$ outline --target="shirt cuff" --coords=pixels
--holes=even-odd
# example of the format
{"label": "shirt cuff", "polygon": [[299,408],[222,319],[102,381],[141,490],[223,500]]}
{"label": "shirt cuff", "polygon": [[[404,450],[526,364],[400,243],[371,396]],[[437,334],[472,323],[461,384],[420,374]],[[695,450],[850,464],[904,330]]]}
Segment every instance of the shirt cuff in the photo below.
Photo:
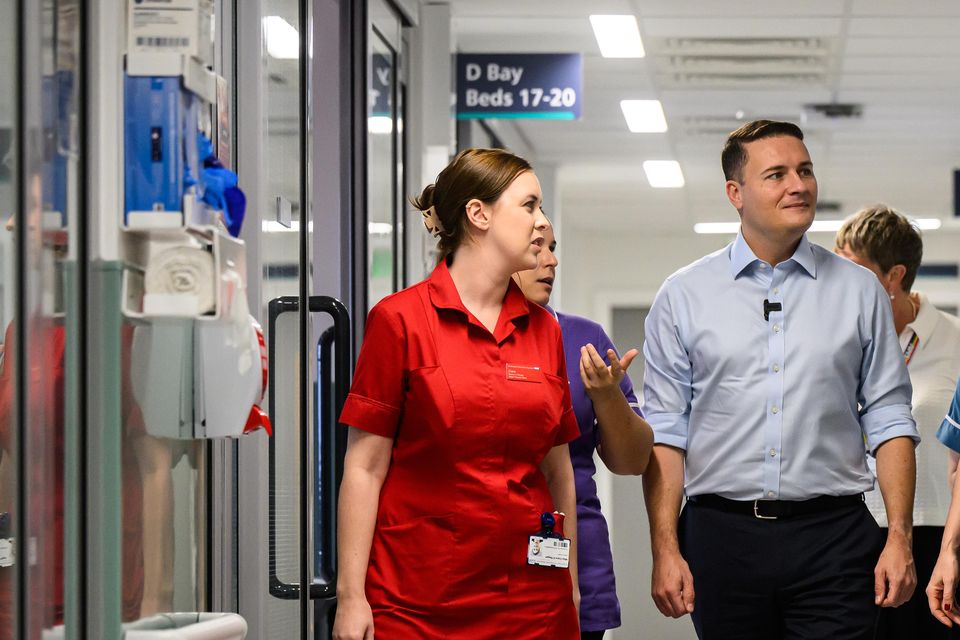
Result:
{"label": "shirt cuff", "polygon": [[685,450],[687,445],[687,437],[689,418],[687,414],[655,414],[647,417],[647,421],[653,430],[654,444],[662,444]]}
{"label": "shirt cuff", "polygon": [[644,416],[641,406],[638,402],[628,402],[628,406],[640,417],[643,418]]}
{"label": "shirt cuff", "polygon": [[340,416],[339,422],[383,437],[393,438],[397,430],[400,410],[384,403],[357,394],[349,393]]}
{"label": "shirt cuff", "polygon": [[861,416],[861,427],[866,437],[867,446],[870,453],[875,455],[876,449],[886,441],[899,437],[910,437],[916,446],[921,439],[908,404],[897,404],[876,408]]}
{"label": "shirt cuff", "polygon": [[960,453],[960,425],[948,416],[946,416],[939,428],[936,434],[937,439],[943,444],[955,452]]}

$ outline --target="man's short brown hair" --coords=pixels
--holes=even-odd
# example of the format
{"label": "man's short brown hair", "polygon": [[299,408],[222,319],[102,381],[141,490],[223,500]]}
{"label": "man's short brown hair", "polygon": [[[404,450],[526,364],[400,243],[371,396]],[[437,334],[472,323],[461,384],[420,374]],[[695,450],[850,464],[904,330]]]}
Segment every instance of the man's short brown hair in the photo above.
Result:
{"label": "man's short brown hair", "polygon": [[802,130],[794,123],[766,120],[756,120],[746,124],[729,134],[721,155],[721,162],[724,174],[726,180],[742,181],[742,171],[747,162],[747,155],[744,144],[760,139],[779,136],[787,136],[794,137],[802,141],[804,137]]}
{"label": "man's short brown hair", "polygon": [[921,236],[917,228],[904,216],[885,204],[876,204],[862,209],[845,221],[836,235],[835,245],[838,250],[845,250],[863,258],[869,259],[878,265],[883,273],[887,273],[894,266],[900,264],[907,270],[900,285],[905,292],[910,292],[922,260],[923,249]]}

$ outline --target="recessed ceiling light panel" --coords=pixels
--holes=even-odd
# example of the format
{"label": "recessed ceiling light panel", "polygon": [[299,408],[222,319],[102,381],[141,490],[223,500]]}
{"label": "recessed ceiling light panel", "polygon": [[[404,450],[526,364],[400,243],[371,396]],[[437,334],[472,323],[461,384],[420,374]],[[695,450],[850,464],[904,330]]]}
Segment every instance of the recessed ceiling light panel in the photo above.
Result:
{"label": "recessed ceiling light panel", "polygon": [[681,168],[678,162],[673,160],[663,161],[651,161],[643,161],[643,168],[650,186],[654,188],[678,188],[683,187],[685,183]]}
{"label": "recessed ceiling light panel", "polygon": [[620,105],[630,132],[639,133],[659,133],[666,132],[668,128],[663,110],[659,100],[621,100]]}
{"label": "recessed ceiling light panel", "polygon": [[590,15],[590,21],[602,56],[606,58],[643,58],[645,54],[636,19],[634,15]]}

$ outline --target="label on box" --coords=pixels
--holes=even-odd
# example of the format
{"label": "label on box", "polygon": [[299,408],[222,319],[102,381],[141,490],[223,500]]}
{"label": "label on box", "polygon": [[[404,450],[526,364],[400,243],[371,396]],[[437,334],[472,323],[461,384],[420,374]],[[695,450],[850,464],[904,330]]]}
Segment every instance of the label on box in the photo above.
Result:
{"label": "label on box", "polygon": [[197,0],[135,0],[128,5],[128,34],[127,53],[173,53],[189,55],[197,55],[199,29]]}
{"label": "label on box", "polygon": [[15,544],[13,538],[0,538],[0,567],[9,567],[15,565]]}
{"label": "label on box", "polygon": [[225,168],[231,169],[231,141],[232,129],[230,119],[230,94],[227,82],[222,76],[217,76],[217,91],[216,112],[217,116],[216,131],[216,138],[217,158]]}

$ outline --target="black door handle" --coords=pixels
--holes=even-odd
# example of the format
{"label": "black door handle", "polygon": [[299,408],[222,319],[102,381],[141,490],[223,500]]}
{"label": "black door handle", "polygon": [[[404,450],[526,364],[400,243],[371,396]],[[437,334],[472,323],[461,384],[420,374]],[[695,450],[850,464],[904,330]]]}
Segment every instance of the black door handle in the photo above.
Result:
{"label": "black door handle", "polygon": [[[343,472],[342,463],[346,445],[346,430],[340,427],[336,419],[342,409],[349,389],[351,364],[350,357],[350,323],[347,308],[336,298],[325,296],[310,296],[308,303],[310,313],[326,313],[333,319],[333,326],[323,333],[318,343],[321,368],[318,384],[318,396],[317,410],[320,417],[320,441],[318,449],[320,473],[319,481],[320,515],[327,524],[318,534],[323,552],[315,564],[319,578],[310,583],[308,597],[312,599],[328,599],[336,596],[336,498]],[[275,500],[276,478],[276,438],[270,438],[269,443],[268,563],[269,591],[271,595],[280,599],[294,600],[300,598],[300,585],[283,582],[276,573],[276,515]],[[269,320],[268,368],[274,372],[276,322],[280,314],[299,311],[299,298],[295,296],[284,296],[271,300],[268,306]],[[274,376],[271,374],[268,389],[268,411],[276,429]],[[300,456],[309,456],[309,442],[300,441]],[[301,478],[300,490],[307,490],[312,483],[306,478]],[[307,539],[301,539],[301,553],[308,554]],[[329,357],[332,345],[333,353],[332,367]],[[308,514],[301,511],[300,518],[305,519]],[[332,387],[332,404],[328,397]],[[333,385],[329,378],[333,373]]]}

